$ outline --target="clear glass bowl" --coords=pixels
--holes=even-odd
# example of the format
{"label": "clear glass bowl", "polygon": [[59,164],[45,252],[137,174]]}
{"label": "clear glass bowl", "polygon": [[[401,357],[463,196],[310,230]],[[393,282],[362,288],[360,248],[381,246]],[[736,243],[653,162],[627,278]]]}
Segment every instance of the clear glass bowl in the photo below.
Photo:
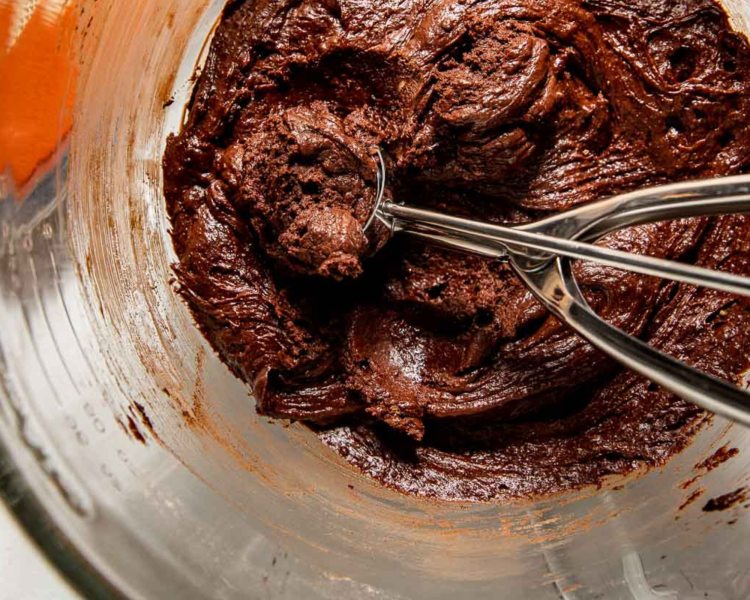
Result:
{"label": "clear glass bowl", "polygon": [[[42,549],[84,595],[105,598],[445,598],[632,599],[747,599],[750,595],[750,516],[742,506],[714,514],[700,510],[707,500],[750,484],[750,434],[714,418],[688,449],[662,469],[578,493],[530,504],[458,505],[408,498],[383,489],[350,469],[303,427],[274,425],[255,416],[247,389],[234,379],[206,345],[170,284],[173,254],[161,191],[160,159],[167,134],[180,126],[193,72],[225,0],[126,0],[92,1],[8,0],[0,4],[0,198],[0,454],[3,497]],[[726,443],[740,454],[708,474],[694,466]],[[737,26],[750,32],[750,6],[746,0],[726,1]]]}

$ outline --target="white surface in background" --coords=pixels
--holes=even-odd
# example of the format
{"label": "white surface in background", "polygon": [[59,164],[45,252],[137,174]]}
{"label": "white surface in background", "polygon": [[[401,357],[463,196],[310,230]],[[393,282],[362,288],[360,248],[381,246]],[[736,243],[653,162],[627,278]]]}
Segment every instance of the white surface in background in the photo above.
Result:
{"label": "white surface in background", "polygon": [[4,504],[0,503],[0,600],[80,600],[79,596],[73,592],[53,568],[41,555],[19,526],[12,518]]}

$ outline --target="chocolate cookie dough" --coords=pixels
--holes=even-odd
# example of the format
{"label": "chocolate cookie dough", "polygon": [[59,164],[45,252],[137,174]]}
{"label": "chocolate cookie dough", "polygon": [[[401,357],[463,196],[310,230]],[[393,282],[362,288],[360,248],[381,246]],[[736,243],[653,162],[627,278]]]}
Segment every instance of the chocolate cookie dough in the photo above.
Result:
{"label": "chocolate cookie dough", "polygon": [[[388,155],[389,197],[449,213],[500,223],[522,223],[622,192],[662,183],[748,172],[750,165],[750,46],[731,26],[720,6],[711,0],[231,0],[226,6],[181,133],[169,139],[164,158],[165,191],[179,263],[176,268],[181,290],[202,330],[236,375],[252,384],[260,414],[308,422],[327,445],[371,477],[404,492],[453,500],[488,500],[559,492],[664,462],[688,442],[703,413],[613,363],[546,313],[505,264],[439,250],[397,237],[388,243],[381,227],[363,231],[375,197],[376,175],[372,154],[379,146]],[[750,362],[749,300],[580,262],[577,277],[594,308],[610,322],[685,361],[726,379],[737,380]],[[677,221],[625,230],[603,240],[607,246],[739,273],[750,273],[750,218],[736,217]]]}

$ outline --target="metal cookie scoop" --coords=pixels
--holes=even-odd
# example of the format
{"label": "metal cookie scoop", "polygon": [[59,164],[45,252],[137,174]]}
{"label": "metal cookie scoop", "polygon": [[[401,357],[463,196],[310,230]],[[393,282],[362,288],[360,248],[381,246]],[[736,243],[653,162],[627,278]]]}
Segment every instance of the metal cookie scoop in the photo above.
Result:
{"label": "metal cookie scoop", "polygon": [[611,232],[636,225],[692,217],[750,213],[750,175],[668,185],[622,195],[580,207],[528,225],[509,227],[454,217],[385,200],[386,170],[384,156],[379,151],[376,157],[378,170],[376,204],[365,230],[377,219],[389,228],[391,234],[404,233],[428,243],[509,262],[521,279],[547,309],[592,344],[630,369],[704,409],[750,426],[750,393],[680,362],[604,321],[588,305],[572,273],[571,259],[587,260],[628,271],[714,289],[750,297],[750,278],[600,247],[592,244]]}

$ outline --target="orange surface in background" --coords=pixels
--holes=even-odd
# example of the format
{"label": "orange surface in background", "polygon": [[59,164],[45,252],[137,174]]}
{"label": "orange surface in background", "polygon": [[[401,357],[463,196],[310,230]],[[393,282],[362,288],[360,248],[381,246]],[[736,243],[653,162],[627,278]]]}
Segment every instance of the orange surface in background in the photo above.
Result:
{"label": "orange surface in background", "polygon": [[72,51],[76,22],[75,1],[68,1],[62,9],[43,0],[37,6],[18,39],[9,47],[14,11],[7,0],[0,0],[0,173],[10,173],[17,189],[30,181],[36,169],[52,156],[60,140],[64,138],[72,126],[72,113],[74,102],[76,75]]}

